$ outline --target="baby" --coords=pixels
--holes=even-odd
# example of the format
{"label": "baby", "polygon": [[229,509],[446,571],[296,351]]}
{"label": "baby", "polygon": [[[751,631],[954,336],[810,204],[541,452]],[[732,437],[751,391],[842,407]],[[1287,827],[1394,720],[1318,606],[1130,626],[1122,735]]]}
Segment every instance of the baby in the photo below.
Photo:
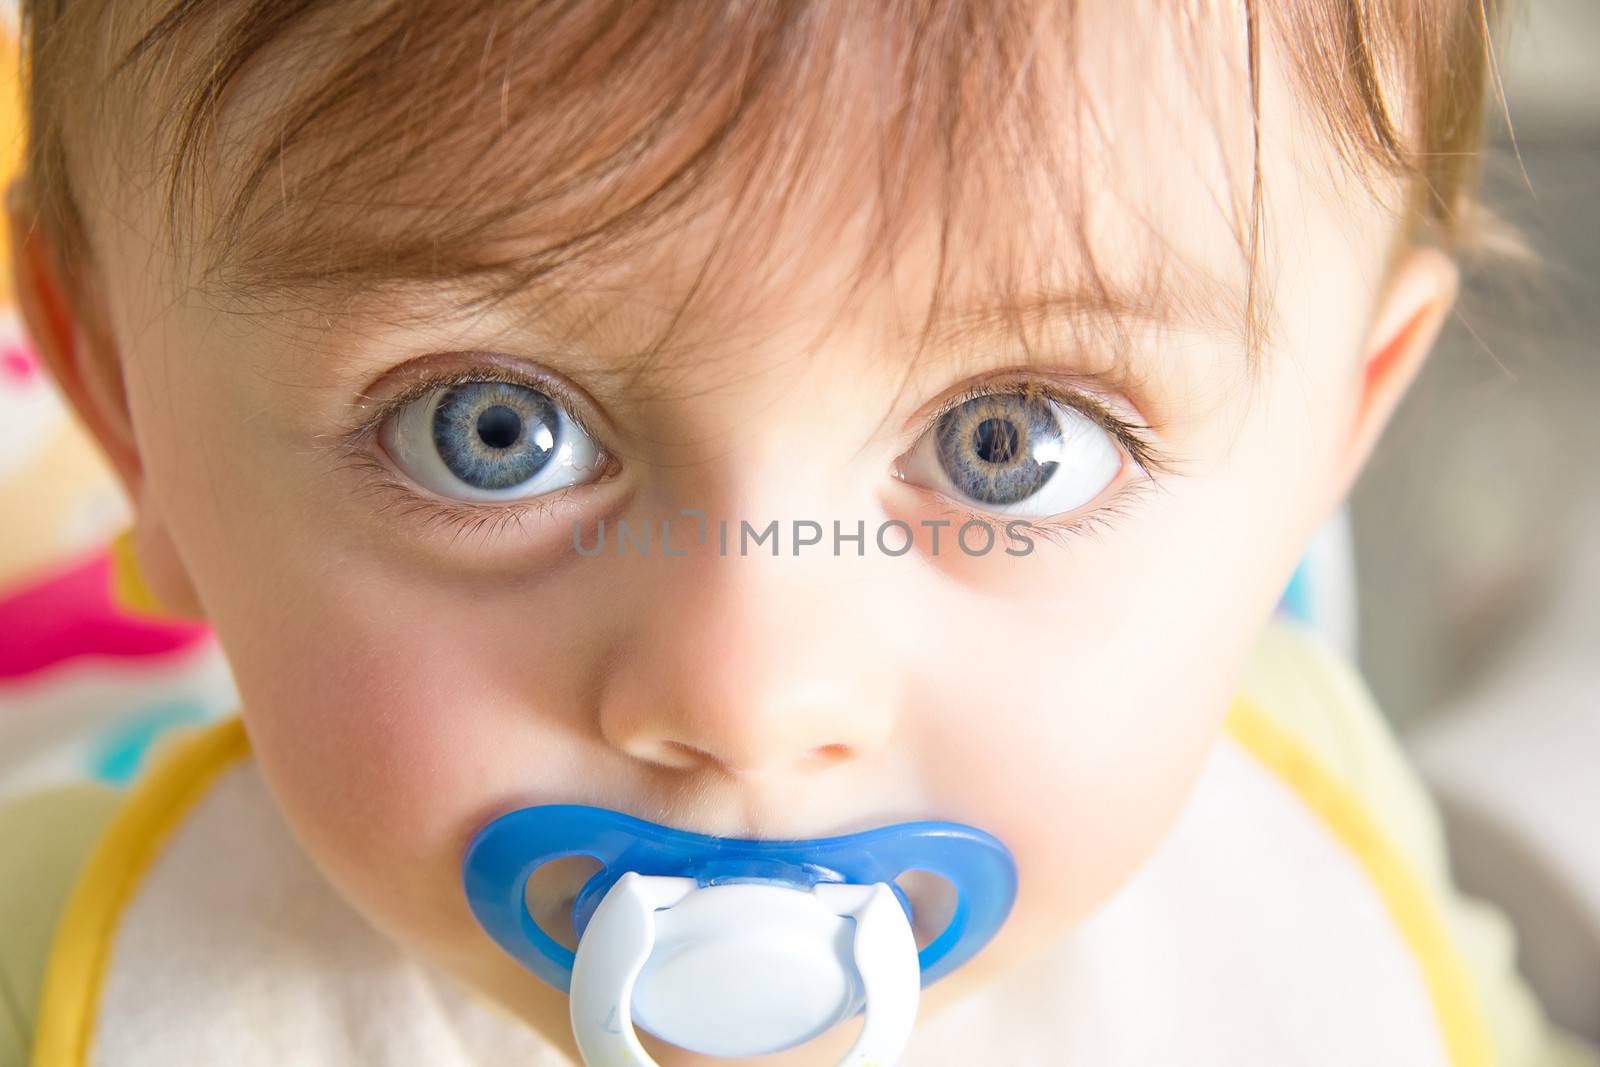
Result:
{"label": "baby", "polygon": [[[242,694],[238,717],[172,744],[86,853],[44,959],[6,965],[40,995],[18,1007],[17,1052],[41,1066],[580,1063],[568,996],[487,931],[462,883],[467,848],[496,817],[548,804],[582,804],[717,838],[815,839],[934,819],[992,834],[1015,864],[1015,897],[991,941],[922,992],[903,1064],[1548,1064],[1586,1061],[1543,1025],[1488,917],[1450,891],[1430,813],[1349,666],[1272,611],[1314,532],[1338,509],[1444,322],[1458,287],[1454,255],[1482,235],[1472,195],[1495,5],[1473,0],[1215,4],[940,0],[680,4],[635,0],[37,0],[23,3],[30,120],[27,166],[9,197],[18,293],[35,346],[130,492],[139,572],[166,611],[213,626]],[[574,901],[599,863],[567,858],[528,879],[524,918],[574,949]],[[899,886],[919,950],[940,935],[954,904],[937,878],[909,876]],[[854,1013],[761,1064],[838,1063],[862,1029]],[[641,1029],[642,1046],[663,1066],[757,1061],[697,1051]]]}

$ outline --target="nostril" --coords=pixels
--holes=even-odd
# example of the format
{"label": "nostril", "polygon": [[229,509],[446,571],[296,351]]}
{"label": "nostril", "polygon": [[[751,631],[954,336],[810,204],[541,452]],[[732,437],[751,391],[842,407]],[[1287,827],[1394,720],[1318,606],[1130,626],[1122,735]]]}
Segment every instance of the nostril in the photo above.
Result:
{"label": "nostril", "polygon": [[848,745],[835,743],[817,747],[810,752],[810,758],[813,762],[821,764],[833,764],[841,762],[849,758],[851,751]]}
{"label": "nostril", "polygon": [[666,740],[660,743],[664,758],[660,761],[676,768],[688,768],[717,762],[715,758],[708,753],[693,746],[674,740]]}
{"label": "nostril", "polygon": [[[695,769],[705,767],[713,767],[731,774],[756,774],[781,765],[781,763],[754,762],[740,763],[719,756],[714,753],[677,740],[663,739],[656,744],[650,758],[657,763],[679,769]],[[797,758],[800,765],[812,768],[830,766],[850,759],[854,750],[847,744],[834,743],[812,748]]]}

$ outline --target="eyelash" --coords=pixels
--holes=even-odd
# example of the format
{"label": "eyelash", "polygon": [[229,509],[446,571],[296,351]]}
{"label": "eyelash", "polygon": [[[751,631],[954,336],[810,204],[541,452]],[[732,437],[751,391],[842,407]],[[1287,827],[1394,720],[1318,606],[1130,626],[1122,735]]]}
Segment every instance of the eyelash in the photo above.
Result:
{"label": "eyelash", "polygon": [[[944,401],[925,419],[929,428],[945,415],[970,401],[989,396],[1042,397],[1079,411],[1113,436],[1146,477],[1125,483],[1106,502],[1091,511],[1063,519],[1028,519],[1028,532],[1056,545],[1111,529],[1117,520],[1134,510],[1134,504],[1150,491],[1163,488],[1156,475],[1177,474],[1180,463],[1148,438],[1149,426],[1117,417],[1093,395],[1040,377],[1021,379],[999,375],[971,383]],[[960,516],[961,521],[980,521],[1003,530],[1008,517],[987,512],[948,497],[941,497],[946,515]]]}
{"label": "eyelash", "polygon": [[559,402],[569,417],[591,438],[599,439],[594,428],[583,414],[584,404],[574,392],[556,380],[518,372],[490,364],[420,377],[397,394],[383,402],[375,413],[368,416],[362,424],[345,438],[344,447],[352,451],[365,450],[384,423],[411,403],[439,390],[467,384],[489,382],[516,385],[538,390]]}
{"label": "eyelash", "polygon": [[[342,468],[361,471],[366,485],[384,498],[378,509],[380,514],[396,509],[402,515],[420,516],[426,526],[442,526],[452,531],[451,544],[464,537],[480,536],[491,541],[513,524],[520,528],[525,517],[548,514],[572,492],[570,488],[532,498],[487,506],[423,496],[372,455],[372,441],[384,423],[413,402],[438,390],[479,382],[497,382],[537,389],[559,402],[570,418],[592,439],[599,439],[575,395],[559,382],[487,364],[420,378],[382,404],[359,425],[336,442]],[[1146,478],[1124,484],[1109,500],[1091,512],[1061,520],[1029,519],[1028,532],[1056,544],[1108,529],[1147,491],[1160,487],[1155,475],[1176,473],[1177,462],[1146,437],[1150,427],[1117,417],[1091,394],[1046,380],[1034,379],[995,382],[993,378],[966,386],[927,416],[925,432],[946,414],[968,402],[986,396],[1042,397],[1075,409],[1113,436]],[[945,498],[947,513],[1003,527],[1006,518]],[[612,456],[603,452],[603,479],[614,471]]]}
{"label": "eyelash", "polygon": [[[394,513],[419,519],[426,528],[441,527],[451,531],[451,547],[464,537],[492,541],[513,524],[520,529],[525,519],[551,513],[575,487],[490,506],[423,495],[373,455],[373,441],[384,424],[411,403],[437,391],[471,383],[496,382],[536,389],[556,400],[576,425],[594,441],[600,439],[576,395],[560,382],[487,364],[418,378],[394,396],[383,401],[360,425],[335,442],[338,468],[360,472],[363,486],[379,498],[378,514]],[[614,458],[602,450],[602,479],[614,470]]]}
{"label": "eyelash", "polygon": [[1027,399],[1041,397],[1075,409],[1115,437],[1137,466],[1149,477],[1176,473],[1178,464],[1174,458],[1160,449],[1148,436],[1151,427],[1117,417],[1092,394],[1045,379],[1034,378],[1023,380],[991,377],[968,385],[938,406],[926,421],[930,427],[945,415],[971,401],[989,396],[1009,396]]}

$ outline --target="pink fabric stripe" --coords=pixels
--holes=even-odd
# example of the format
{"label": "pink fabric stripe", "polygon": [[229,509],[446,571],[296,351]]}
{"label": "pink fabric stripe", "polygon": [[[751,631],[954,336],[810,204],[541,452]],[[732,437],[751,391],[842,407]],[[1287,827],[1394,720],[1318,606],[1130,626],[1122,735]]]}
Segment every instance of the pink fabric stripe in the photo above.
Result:
{"label": "pink fabric stripe", "polygon": [[203,624],[174,620],[155,620],[125,614],[111,597],[111,559],[109,553],[99,552],[88,559],[0,601],[0,680],[20,678],[78,656],[94,655],[121,658],[160,657],[189,647],[204,639],[210,629]]}
{"label": "pink fabric stripe", "polygon": [[0,351],[0,375],[23,382],[28,381],[38,373],[38,365],[30,350],[25,345],[13,344]]}

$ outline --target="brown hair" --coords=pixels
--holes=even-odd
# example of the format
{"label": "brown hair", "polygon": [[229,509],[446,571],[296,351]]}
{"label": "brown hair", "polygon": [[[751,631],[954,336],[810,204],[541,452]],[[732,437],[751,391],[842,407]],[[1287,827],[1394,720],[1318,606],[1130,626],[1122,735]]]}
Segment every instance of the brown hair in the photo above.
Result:
{"label": "brown hair", "polygon": [[[155,11],[121,0],[23,0],[31,176],[41,223],[55,236],[68,276],[94,259],[79,200],[87,161],[106,154],[93,140],[132,128],[130,106],[160,111],[154,138],[174,250],[193,252],[196,282],[237,298],[268,298],[309,286],[334,295],[381,282],[476,279],[489,301],[541,282],[555,285],[669,230],[714,176],[729,179],[746,230],[729,228],[751,247],[761,246],[759,223],[814,195],[820,155],[860,150],[838,144],[865,113],[873,122],[880,236],[930,174],[945,197],[1008,195],[981,177],[1043,150],[1036,134],[1048,93],[1032,60],[1045,25],[1070,43],[1077,5],[1029,0],[774,0],[724,4],[655,0],[381,0],[168,0]],[[1262,11],[1260,0],[1242,0],[1237,12],[1239,64],[1258,105],[1262,34],[1272,32],[1323,131],[1355,175],[1400,179],[1407,192],[1399,239],[1433,238],[1460,250],[1481,232],[1474,193],[1500,0],[1298,0]],[[312,74],[218,152],[219,114],[269,56]],[[1253,174],[1235,226],[1250,282],[1242,310],[1251,358],[1264,328],[1256,275],[1262,199],[1257,108]],[[1086,272],[1106,308],[1151,298],[1149,290],[1123,292],[1089,264]],[[869,98],[850,92],[834,71],[866,72],[881,91]],[[938,246],[940,279],[954,243],[947,211]],[[1176,26],[1199,21],[1188,0],[1169,0]],[[532,233],[541,240],[510,254],[502,237]],[[219,161],[232,177],[219,194],[213,179]],[[892,257],[892,240],[872,246]]]}

